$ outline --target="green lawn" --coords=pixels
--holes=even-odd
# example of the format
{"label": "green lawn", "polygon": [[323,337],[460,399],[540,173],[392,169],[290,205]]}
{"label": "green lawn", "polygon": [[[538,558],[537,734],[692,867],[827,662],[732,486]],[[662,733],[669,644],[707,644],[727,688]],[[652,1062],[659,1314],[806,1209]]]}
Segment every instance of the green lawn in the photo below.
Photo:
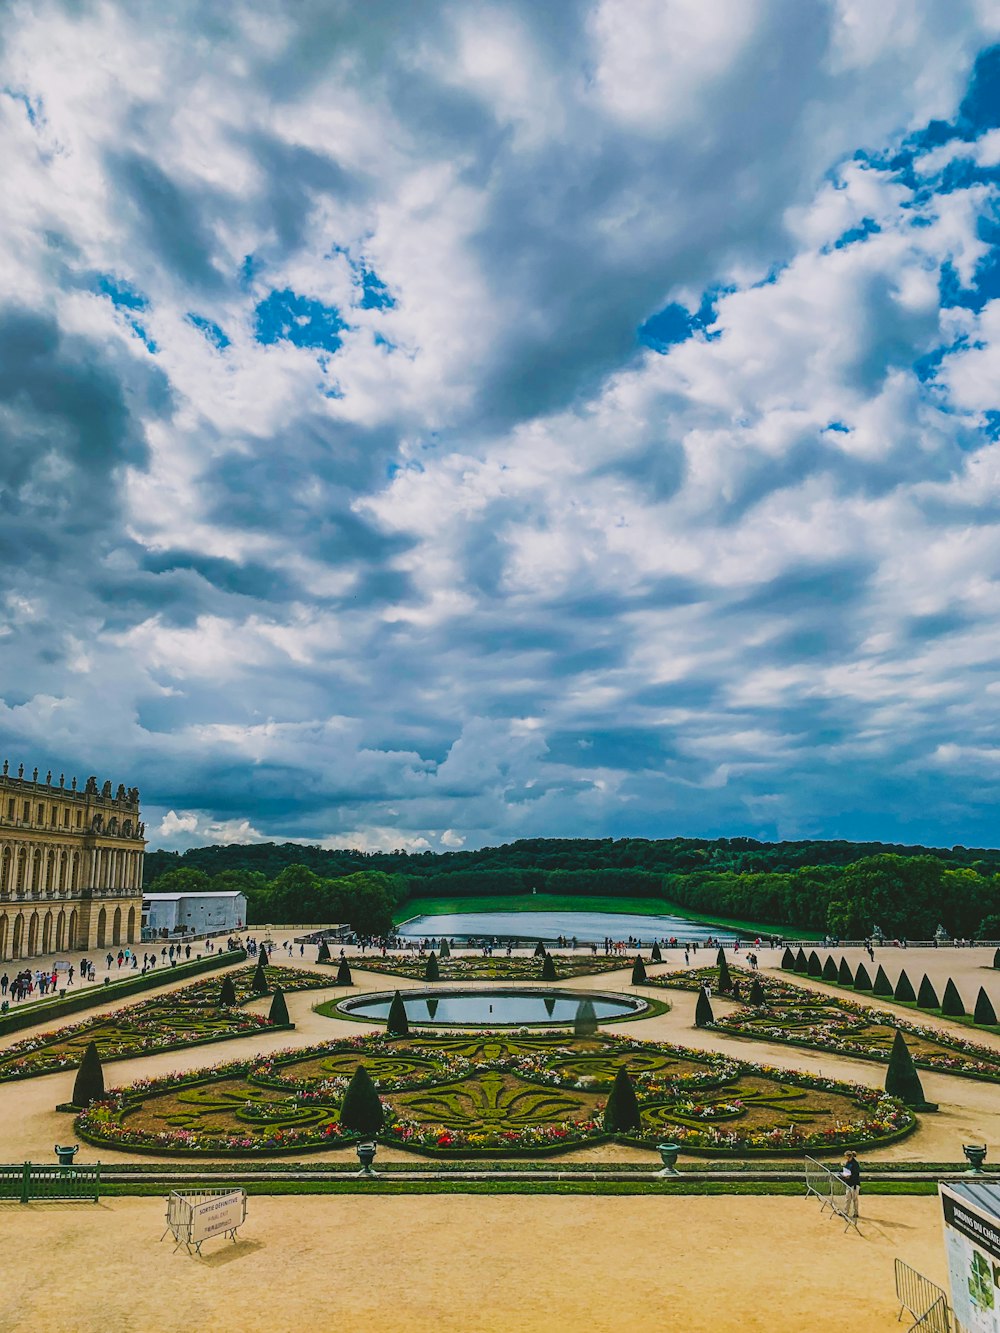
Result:
{"label": "green lawn", "polygon": [[498,896],[470,896],[450,898],[418,898],[410,900],[399,908],[395,917],[397,925],[421,915],[430,916],[474,912],[514,911],[518,912],[557,911],[581,911],[636,914],[646,916],[673,915],[728,931],[737,931],[744,935],[781,933],[797,939],[820,939],[820,933],[751,922],[741,922],[723,918],[696,914],[664,900],[643,897],[577,896],[538,893],[534,895]]}

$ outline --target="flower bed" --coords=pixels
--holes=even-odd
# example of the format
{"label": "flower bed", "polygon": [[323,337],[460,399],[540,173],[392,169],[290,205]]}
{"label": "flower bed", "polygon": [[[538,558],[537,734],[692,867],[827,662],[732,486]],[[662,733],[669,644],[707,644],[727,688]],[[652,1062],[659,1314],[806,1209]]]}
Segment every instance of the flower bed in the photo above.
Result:
{"label": "flower bed", "polygon": [[[541,980],[543,958],[488,956],[470,954],[437,959],[439,981],[484,980]],[[633,956],[611,958],[553,953],[552,957],[558,980],[631,969],[634,960]],[[428,959],[410,954],[351,958],[351,965],[359,970],[424,980]],[[318,966],[339,966],[339,958]]]}
{"label": "flower bed", "polygon": [[[279,1027],[265,1015],[250,1012],[241,1006],[261,997],[251,990],[252,967],[228,973],[233,982],[237,1005],[223,1008],[219,1002],[221,979],[217,976],[57,1030],[40,1032],[0,1051],[0,1081],[8,1081],[77,1067],[89,1042],[94,1041],[103,1061],[126,1059],[155,1052],[232,1039]],[[328,986],[328,979],[322,975],[275,965],[266,967],[269,989],[280,988],[287,991]]]}
{"label": "flower bed", "polygon": [[[809,991],[764,973],[757,974],[765,994],[765,1005],[758,1008],[744,1002],[753,976],[731,965],[730,975],[739,981],[744,1004],[736,1012],[717,1016],[712,1027],[736,1036],[831,1052],[851,1057],[887,1063],[896,1030],[901,1030],[916,1064],[924,1069],[991,1081],[1000,1081],[1000,1052],[964,1039],[856,1002]],[[718,969],[713,967],[677,972],[654,979],[648,984],[674,989],[697,991],[706,980],[717,990]]]}
{"label": "flower bed", "polygon": [[351,1073],[363,1063],[380,1092],[387,1117],[381,1140],[434,1156],[500,1156],[541,1155],[608,1139],[602,1120],[607,1093],[622,1065],[633,1075],[643,1126],[629,1141],[652,1147],[665,1136],[694,1152],[737,1156],[884,1144],[909,1132],[916,1123],[913,1113],[881,1092],[820,1077],[791,1073],[679,1047],[603,1035],[578,1039],[567,1034],[479,1033],[456,1036],[362,1037],[220,1066],[208,1073],[174,1074],[118,1090],[76,1118],[77,1133],[92,1144],[156,1154],[254,1157],[333,1148],[356,1140],[340,1126],[339,1109]]}

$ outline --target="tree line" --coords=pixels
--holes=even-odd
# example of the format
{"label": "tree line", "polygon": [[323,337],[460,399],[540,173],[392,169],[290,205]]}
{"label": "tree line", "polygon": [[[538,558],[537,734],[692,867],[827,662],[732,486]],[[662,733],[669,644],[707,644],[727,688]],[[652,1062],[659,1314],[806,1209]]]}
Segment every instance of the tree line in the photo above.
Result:
{"label": "tree line", "polygon": [[929,938],[939,924],[956,937],[1000,937],[1000,852],[994,849],[933,849],[839,842],[760,843],[752,839],[591,840],[577,839],[532,839],[474,852],[432,853],[364,853],[291,844],[226,845],[192,849],[184,854],[156,851],[146,856],[146,888],[160,892],[238,890],[247,894],[249,924],[306,924],[342,921],[366,936],[385,933],[395,910],[414,897],[506,896],[537,892],[574,896],[645,897],[697,913],[771,925],[780,930],[815,929],[843,938],[865,937],[876,925],[889,937]]}

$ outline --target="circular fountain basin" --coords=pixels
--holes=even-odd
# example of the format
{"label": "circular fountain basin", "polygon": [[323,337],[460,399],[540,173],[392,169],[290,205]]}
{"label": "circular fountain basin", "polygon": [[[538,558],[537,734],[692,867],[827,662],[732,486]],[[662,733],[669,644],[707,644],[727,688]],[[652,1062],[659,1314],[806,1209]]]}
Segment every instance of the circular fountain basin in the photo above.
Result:
{"label": "circular fountain basin", "polygon": [[[636,1016],[650,1007],[641,997],[590,991],[492,987],[472,990],[405,990],[401,995],[409,1024],[419,1026],[466,1027],[479,1028],[501,1027],[572,1026],[582,1001],[589,1000],[600,1023]],[[335,1008],[343,1014],[383,1022],[387,1019],[393,996],[391,991],[342,999]]]}

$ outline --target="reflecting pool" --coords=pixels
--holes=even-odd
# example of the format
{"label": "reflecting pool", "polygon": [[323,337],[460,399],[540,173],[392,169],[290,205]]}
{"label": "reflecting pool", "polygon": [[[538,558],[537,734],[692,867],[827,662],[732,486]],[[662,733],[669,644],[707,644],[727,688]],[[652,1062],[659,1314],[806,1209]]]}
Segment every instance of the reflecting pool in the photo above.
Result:
{"label": "reflecting pool", "polygon": [[[405,991],[401,993],[409,1024],[417,1025],[431,1023],[457,1027],[534,1026],[547,1024],[572,1025],[582,1000],[590,999],[598,1020],[611,1020],[642,1011],[648,1006],[639,997],[615,996],[598,992],[534,991],[494,988],[474,991]],[[337,1007],[354,1015],[383,1021],[387,1018],[392,998],[390,993],[344,1000]]]}

